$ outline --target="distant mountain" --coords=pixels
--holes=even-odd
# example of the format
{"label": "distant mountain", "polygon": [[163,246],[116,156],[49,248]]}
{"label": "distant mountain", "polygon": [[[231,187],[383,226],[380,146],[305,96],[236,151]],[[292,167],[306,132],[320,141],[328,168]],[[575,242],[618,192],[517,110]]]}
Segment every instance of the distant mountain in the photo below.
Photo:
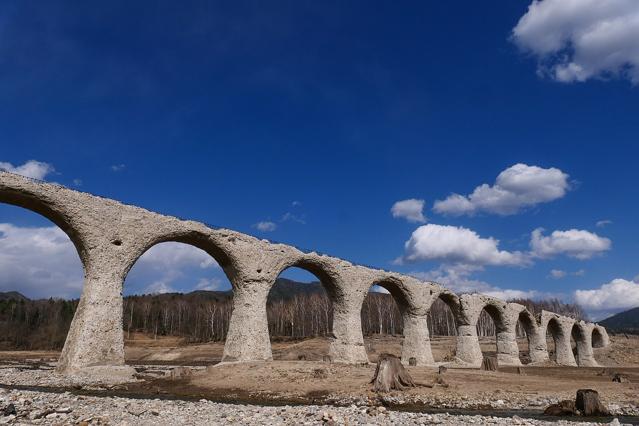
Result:
{"label": "distant mountain", "polygon": [[[272,288],[269,295],[269,300],[287,300],[292,299],[295,295],[304,294],[323,293],[324,289],[319,282],[303,283],[283,278],[278,278]],[[232,299],[233,295],[232,290],[221,291],[201,290],[198,290],[187,293],[167,293],[148,295],[135,295],[126,297],[142,297],[146,298],[150,296],[157,300],[178,300],[193,301],[197,300],[202,301],[214,301],[218,302]]]}
{"label": "distant mountain", "polygon": [[29,300],[27,297],[16,291],[10,291],[8,292],[0,292],[0,301],[6,301],[10,300],[25,301]]}
{"label": "distant mountain", "polygon": [[272,300],[288,300],[299,294],[305,294],[322,293],[325,291],[320,282],[302,283],[284,278],[278,278],[275,283],[270,292],[269,297]]}
{"label": "distant mountain", "polygon": [[616,314],[604,320],[599,322],[599,324],[605,327],[610,331],[620,333],[639,334],[639,307],[638,307]]}

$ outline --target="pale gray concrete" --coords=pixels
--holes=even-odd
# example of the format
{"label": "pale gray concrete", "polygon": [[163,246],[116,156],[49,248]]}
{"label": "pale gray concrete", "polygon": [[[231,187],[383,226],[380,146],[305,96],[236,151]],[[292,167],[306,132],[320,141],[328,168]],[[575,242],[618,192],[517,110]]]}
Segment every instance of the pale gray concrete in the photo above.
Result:
{"label": "pale gray concrete", "polygon": [[457,324],[457,363],[477,368],[483,359],[475,327],[483,308],[493,317],[497,329],[496,344],[499,362],[503,365],[520,365],[515,329],[518,320],[523,323],[531,345],[531,357],[535,363],[548,360],[545,335],[549,325],[557,346],[558,362],[563,365],[577,365],[570,346],[570,335],[577,339],[579,365],[595,365],[591,343],[602,346],[609,343],[604,327],[545,312],[537,319],[523,306],[476,294],[456,295],[436,283],[420,281],[413,277],[357,265],[341,259],[312,252],[308,253],[284,244],[278,244],[227,229],[213,228],[201,223],[163,215],[112,200],[0,171],[0,202],[19,206],[36,212],[51,220],[67,234],[77,249],[85,272],[84,288],[57,369],[70,374],[81,372],[130,374],[132,370],[124,365],[122,290],[128,272],[141,255],[156,244],[171,241],[193,245],[210,254],[226,273],[233,287],[233,310],[223,357],[224,362],[267,361],[272,359],[266,312],[266,298],[278,275],[290,266],[302,268],[316,275],[332,300],[334,309],[333,332],[330,347],[331,361],[345,363],[367,363],[368,359],[364,345],[360,315],[363,301],[371,286],[377,284],[387,289],[395,299],[402,314],[404,329],[402,360],[416,359],[419,365],[434,365],[427,325],[427,316],[432,303],[439,297],[451,308]]}

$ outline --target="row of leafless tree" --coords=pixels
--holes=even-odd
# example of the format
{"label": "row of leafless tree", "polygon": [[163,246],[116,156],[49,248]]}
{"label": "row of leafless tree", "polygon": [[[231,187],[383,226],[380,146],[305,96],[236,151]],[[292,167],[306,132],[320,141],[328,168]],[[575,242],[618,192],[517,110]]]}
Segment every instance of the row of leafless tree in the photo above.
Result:
{"label": "row of leafless tree", "polygon": [[[192,342],[225,341],[232,310],[232,293],[199,291],[187,294],[173,294],[126,296],[124,303],[124,332],[128,334],[135,331],[155,336],[169,335],[183,337]],[[78,301],[52,300],[0,300],[0,344],[5,348],[54,349],[62,347]],[[331,331],[333,312],[331,301],[324,291],[304,291],[281,297],[270,298],[267,304],[268,327],[272,337],[301,338],[330,335]],[[401,313],[391,295],[371,292],[365,299],[361,312],[363,335],[381,334],[400,335],[403,327]],[[448,336],[456,334],[455,318],[447,305],[438,299],[433,305],[428,315],[429,332],[433,336]],[[583,318],[583,314],[578,306],[563,304],[556,300],[541,302],[519,300],[534,312],[544,309]],[[484,311],[480,317],[477,327],[479,336],[494,336],[495,328],[491,317]]]}

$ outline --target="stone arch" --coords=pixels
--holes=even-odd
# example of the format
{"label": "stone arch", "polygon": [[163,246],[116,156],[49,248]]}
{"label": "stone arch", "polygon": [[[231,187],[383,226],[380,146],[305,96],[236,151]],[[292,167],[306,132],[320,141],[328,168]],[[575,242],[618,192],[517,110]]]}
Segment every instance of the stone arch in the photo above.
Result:
{"label": "stone arch", "polygon": [[460,312],[461,308],[459,296],[444,288],[440,288],[436,290],[430,290],[432,301],[428,307],[427,316],[427,324],[430,343],[434,348],[430,348],[433,353],[433,363],[442,362],[450,362],[454,360],[456,354],[458,329],[460,322]]}
{"label": "stone arch", "polygon": [[[430,361],[425,353],[426,349],[424,346],[428,338],[426,325],[422,320],[422,315],[420,315],[420,307],[412,288],[411,284],[416,285],[420,285],[415,280],[404,278],[389,274],[385,274],[380,277],[372,278],[366,292],[365,296],[362,300],[362,304],[360,311],[363,315],[364,307],[368,297],[381,297],[378,295],[373,296],[371,290],[374,286],[378,286],[386,290],[392,299],[393,309],[397,308],[400,316],[399,321],[402,333],[401,358],[403,362],[408,363],[410,358],[414,358],[418,364],[423,365]],[[380,322],[380,326],[384,318],[380,314],[378,319]],[[367,354],[371,351],[370,346]]]}
{"label": "stone arch", "polygon": [[[16,206],[35,213],[45,218],[50,221],[62,230],[69,238],[74,245],[83,265],[86,269],[86,263],[87,253],[86,244],[81,231],[74,224],[67,209],[47,200],[43,197],[39,195],[23,189],[19,190],[11,188],[3,183],[0,186],[0,203]],[[20,179],[28,179],[4,171],[0,171],[0,175],[8,175]]]}
{"label": "stone arch", "polygon": [[[186,231],[175,232],[157,235],[145,242],[140,243],[129,251],[123,266],[124,279],[140,257],[152,248],[162,243],[171,242],[181,243],[195,247],[209,254],[218,264],[224,272],[235,289],[235,279],[238,273],[237,264],[232,254],[221,245],[216,242],[209,234],[194,230],[184,230]],[[121,244],[120,240],[116,240],[111,243],[116,245]]]}
{"label": "stone arch", "polygon": [[600,365],[596,361],[594,355],[592,342],[592,338],[594,327],[592,324],[582,321],[575,322],[571,329],[571,335],[575,342],[576,346],[574,355],[577,365],[591,367]]}
{"label": "stone arch", "polygon": [[547,340],[548,334],[550,334],[554,344],[554,350],[551,352],[549,349],[549,360],[557,362],[557,349],[562,343],[565,339],[564,332],[559,321],[555,318],[550,318],[546,325],[545,336]]}
{"label": "stone arch", "polygon": [[592,344],[593,348],[602,348],[606,346],[606,338],[604,334],[601,330],[601,326],[594,326],[592,332],[592,338],[591,336]]}

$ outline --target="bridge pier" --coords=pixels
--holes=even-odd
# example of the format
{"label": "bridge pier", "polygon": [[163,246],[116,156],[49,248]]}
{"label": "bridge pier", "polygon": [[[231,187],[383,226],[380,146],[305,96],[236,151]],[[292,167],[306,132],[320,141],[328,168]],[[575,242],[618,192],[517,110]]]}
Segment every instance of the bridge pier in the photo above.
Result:
{"label": "bridge pier", "polygon": [[251,282],[239,283],[233,286],[233,308],[225,343],[222,362],[272,361],[272,353],[268,325],[266,306],[270,285],[268,281]]}
{"label": "bridge pier", "polygon": [[83,291],[60,357],[56,371],[67,374],[97,373],[105,375],[120,375],[133,376],[134,369],[125,365],[123,327],[123,304],[122,295],[123,273],[113,270],[104,270],[94,267],[90,262],[86,269],[86,273]]}
{"label": "bridge pier", "polygon": [[401,359],[403,363],[408,364],[411,357],[415,358],[418,366],[429,366],[436,365],[432,353],[428,328],[427,321],[427,315],[411,315],[406,312],[403,316],[403,333],[404,335],[402,344]]}

